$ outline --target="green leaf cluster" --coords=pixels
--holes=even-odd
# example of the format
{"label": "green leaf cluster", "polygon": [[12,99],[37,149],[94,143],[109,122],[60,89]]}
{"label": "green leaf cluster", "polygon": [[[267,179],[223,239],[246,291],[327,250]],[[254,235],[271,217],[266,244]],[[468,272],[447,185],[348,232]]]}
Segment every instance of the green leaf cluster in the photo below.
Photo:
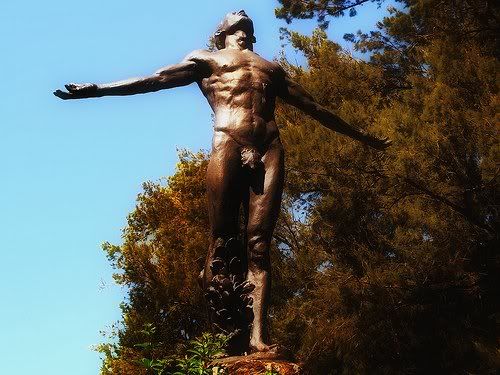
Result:
{"label": "green leaf cluster", "polygon": [[[190,342],[190,347],[187,351],[190,355],[178,361],[178,366],[179,370],[172,375],[189,375],[193,374],[200,375],[212,375],[214,372],[214,366],[210,364],[213,360],[224,355],[225,351],[224,349],[227,343],[228,339],[225,335],[212,335],[205,332],[201,337]],[[220,369],[219,375],[223,373],[223,369]]]}

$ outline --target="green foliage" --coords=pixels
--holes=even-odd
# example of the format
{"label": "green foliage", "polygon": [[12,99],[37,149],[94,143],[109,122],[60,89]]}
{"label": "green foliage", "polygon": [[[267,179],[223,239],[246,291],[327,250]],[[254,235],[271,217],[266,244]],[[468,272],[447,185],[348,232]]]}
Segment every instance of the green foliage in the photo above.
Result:
{"label": "green foliage", "polygon": [[173,359],[154,359],[142,358],[139,360],[139,364],[147,370],[147,373],[158,375],[164,375],[168,374],[167,369],[172,366]]}
{"label": "green foliage", "polygon": [[279,375],[279,372],[271,368],[271,369],[266,370],[265,374],[263,375]]}
{"label": "green foliage", "polygon": [[[130,366],[125,370],[119,362],[127,358],[120,358],[119,354],[116,350],[117,346],[109,344],[100,344],[93,349],[105,355],[103,366],[101,372],[103,374],[109,374],[119,372],[125,374],[140,373],[143,369],[145,374],[158,375],[213,375],[213,367],[210,363],[215,359],[225,355],[225,349],[228,339],[226,336],[220,334],[214,335],[210,333],[204,333],[198,338],[190,341],[182,347],[178,354],[161,357],[163,343],[154,341],[154,337],[156,332],[156,327],[150,323],[146,323],[143,328],[137,333],[143,337],[145,341],[134,345],[140,352],[142,357],[133,361],[128,357],[129,364]],[[224,369],[220,368],[218,374],[223,374]]]}
{"label": "green foliage", "polygon": [[152,341],[156,332],[156,327],[150,323],[145,323],[143,329],[138,332],[142,334],[147,341],[133,345],[135,348],[139,348],[144,356],[150,356],[153,358],[143,357],[136,362],[146,370],[148,374],[163,375],[169,374],[168,370],[176,366],[176,358],[172,356],[165,358],[154,358],[155,354],[157,348],[161,347],[162,343]]}
{"label": "green foliage", "polygon": [[190,342],[187,351],[191,355],[179,360],[178,365],[179,371],[175,372],[174,375],[192,375],[196,374],[203,375],[213,375],[213,367],[209,363],[216,358],[223,356],[226,353],[224,349],[227,343],[228,339],[225,335],[212,335],[208,333],[204,333],[201,337]]}

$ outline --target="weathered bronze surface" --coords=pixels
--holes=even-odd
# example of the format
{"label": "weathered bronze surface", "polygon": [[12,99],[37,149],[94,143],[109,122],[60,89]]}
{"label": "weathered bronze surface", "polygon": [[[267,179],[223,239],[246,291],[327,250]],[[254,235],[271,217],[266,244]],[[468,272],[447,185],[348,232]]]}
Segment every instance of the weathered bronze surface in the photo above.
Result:
{"label": "weathered bronze surface", "polygon": [[[231,352],[273,352],[277,347],[270,345],[267,335],[267,311],[271,282],[269,248],[280,207],[284,178],[284,153],[274,116],[276,97],[302,110],[328,128],[353,138],[381,151],[390,145],[388,138],[380,139],[350,125],[315,101],[301,86],[291,80],[279,64],[265,60],[253,51],[254,36],[253,23],[244,11],[227,14],[215,34],[217,51],[195,50],[180,63],[162,68],[151,76],[126,80],[108,84],[66,84],[67,91],[58,90],[53,93],[61,99],[75,99],[117,95],[130,95],[150,92],[182,86],[196,82],[214,111],[215,121],[212,149],[207,175],[208,206],[212,238],[202,276],[202,283],[211,312],[211,320],[215,328],[232,335]],[[238,242],[240,206],[243,208],[246,232],[243,240]]]}

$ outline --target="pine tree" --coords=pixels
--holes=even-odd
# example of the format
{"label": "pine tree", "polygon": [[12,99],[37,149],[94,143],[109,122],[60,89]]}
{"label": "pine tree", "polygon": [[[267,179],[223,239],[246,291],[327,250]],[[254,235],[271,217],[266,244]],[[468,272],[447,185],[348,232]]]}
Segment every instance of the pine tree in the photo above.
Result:
{"label": "pine tree", "polygon": [[319,101],[352,123],[389,136],[395,142],[385,155],[378,155],[358,144],[321,129],[314,121],[285,106],[279,106],[279,120],[283,125],[281,132],[288,154],[287,193],[295,204],[305,204],[307,212],[299,241],[278,245],[292,255],[288,267],[301,270],[304,258],[313,263],[300,276],[290,299],[277,314],[275,328],[282,342],[292,345],[311,373],[429,373],[490,372],[499,365],[495,342],[499,295],[497,191],[498,187],[498,129],[494,111],[498,98],[496,73],[497,67],[494,5],[488,2],[412,1],[402,10],[392,9],[390,16],[380,22],[378,31],[347,36],[360,51],[372,53],[370,62],[355,60],[318,30],[310,38],[290,32],[290,40],[308,59],[308,70],[288,65],[289,73],[302,83]]}

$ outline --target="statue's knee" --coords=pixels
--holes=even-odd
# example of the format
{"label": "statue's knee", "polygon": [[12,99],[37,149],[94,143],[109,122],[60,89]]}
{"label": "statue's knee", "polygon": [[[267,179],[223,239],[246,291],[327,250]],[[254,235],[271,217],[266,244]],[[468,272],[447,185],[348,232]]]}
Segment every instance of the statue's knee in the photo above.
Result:
{"label": "statue's knee", "polygon": [[248,243],[248,251],[249,261],[252,263],[256,263],[262,265],[266,265],[269,261],[269,246],[268,242],[261,236],[254,236],[249,238]]}

